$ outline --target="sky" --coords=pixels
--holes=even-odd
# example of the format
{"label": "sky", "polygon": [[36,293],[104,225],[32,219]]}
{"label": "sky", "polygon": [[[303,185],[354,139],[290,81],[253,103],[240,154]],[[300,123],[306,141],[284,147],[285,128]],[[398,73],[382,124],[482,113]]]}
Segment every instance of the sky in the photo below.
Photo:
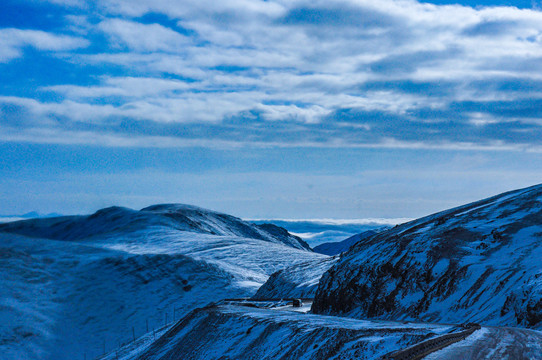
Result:
{"label": "sky", "polygon": [[542,165],[542,5],[541,1],[516,1],[313,0],[263,1],[259,0],[187,1],[154,0],[2,0],[0,10],[0,214],[11,215],[29,212],[74,214],[88,213],[113,204],[137,209],[156,203],[189,203],[246,218],[416,218],[505,191],[541,183]]}

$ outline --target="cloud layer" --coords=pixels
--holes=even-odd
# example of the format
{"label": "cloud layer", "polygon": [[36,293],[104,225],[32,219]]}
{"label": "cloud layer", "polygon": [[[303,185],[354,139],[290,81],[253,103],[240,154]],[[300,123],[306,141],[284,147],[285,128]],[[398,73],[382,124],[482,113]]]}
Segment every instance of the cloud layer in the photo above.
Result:
{"label": "cloud layer", "polygon": [[[408,0],[259,1],[255,0],[206,1],[126,0],[102,0],[95,2],[51,3],[59,15],[58,26],[48,29],[0,28],[0,60],[3,72],[20,72],[3,88],[0,98],[0,141],[101,144],[111,146],[288,146],[488,149],[540,151],[542,144],[542,11],[504,7],[439,6]],[[29,87],[23,70],[48,61],[54,62],[57,76],[52,80],[42,74],[34,75]]]}

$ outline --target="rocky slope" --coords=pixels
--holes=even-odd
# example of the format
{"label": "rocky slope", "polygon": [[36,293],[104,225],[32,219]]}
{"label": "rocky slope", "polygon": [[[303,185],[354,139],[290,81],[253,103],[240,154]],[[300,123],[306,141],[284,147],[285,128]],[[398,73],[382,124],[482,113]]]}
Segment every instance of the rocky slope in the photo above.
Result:
{"label": "rocky slope", "polygon": [[434,322],[461,323],[471,321],[492,325],[519,326],[541,329],[542,323],[542,184],[528,188],[510,192],[403,224],[358,243],[341,257],[340,261],[322,276],[312,309],[315,313],[328,314],[341,314],[361,318],[386,319],[415,319]]}

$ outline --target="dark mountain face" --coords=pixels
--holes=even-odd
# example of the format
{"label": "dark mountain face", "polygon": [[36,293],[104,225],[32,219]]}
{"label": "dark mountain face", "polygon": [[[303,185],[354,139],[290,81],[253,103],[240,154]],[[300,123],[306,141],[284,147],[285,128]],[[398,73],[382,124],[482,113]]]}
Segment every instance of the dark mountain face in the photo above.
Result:
{"label": "dark mountain face", "polygon": [[542,185],[510,192],[404,224],[359,242],[346,253],[334,267],[324,274],[318,288],[313,308],[316,313],[340,313],[361,318],[400,319],[413,319],[436,322],[461,322],[474,321],[491,325],[503,325],[542,328]]}
{"label": "dark mountain face", "polygon": [[313,248],[315,252],[331,256],[336,255],[349,250],[351,246],[362,240],[366,239],[377,234],[378,231],[373,230],[370,230],[357,234],[339,242],[330,242],[321,244]]}
{"label": "dark mountain face", "polygon": [[85,216],[66,216],[51,218],[44,218],[19,221],[0,225],[0,232],[8,232],[28,236],[45,238],[57,240],[80,240],[109,233],[124,232],[159,226],[184,231],[223,236],[233,236],[249,238],[284,244],[299,249],[311,250],[309,246],[298,237],[290,234],[286,230],[273,225],[256,225],[232,216],[193,206],[178,204],[163,204],[148,207],[138,211],[121,207],[111,207],[102,209],[91,215]]}

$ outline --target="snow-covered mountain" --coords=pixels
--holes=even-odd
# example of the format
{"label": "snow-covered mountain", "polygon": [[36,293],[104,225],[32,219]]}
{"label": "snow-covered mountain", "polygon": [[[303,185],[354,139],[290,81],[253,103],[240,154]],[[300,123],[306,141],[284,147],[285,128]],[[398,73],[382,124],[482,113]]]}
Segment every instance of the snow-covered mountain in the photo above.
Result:
{"label": "snow-covered mountain", "polygon": [[323,254],[333,256],[349,250],[350,247],[359,241],[366,239],[369,237],[376,235],[379,231],[375,230],[370,230],[354,235],[342,241],[336,242],[330,242],[321,244],[313,248],[313,251]]}
{"label": "snow-covered mountain", "polygon": [[6,359],[92,359],[150,330],[182,317],[193,309],[224,298],[252,296],[272,273],[294,264],[326,258],[311,251],[300,239],[273,225],[254,225],[231,216],[185,205],[158,205],[138,211],[115,207],[101,210],[92,215],[27,220],[0,225],[0,339],[0,351]]}
{"label": "snow-covered mountain", "polygon": [[340,314],[361,318],[386,319],[415,319],[432,322],[457,323],[472,321],[490,325],[519,326],[540,329],[542,325],[542,185],[510,192],[403,224],[359,242],[341,257],[340,261],[322,276],[312,309],[317,314]]}
{"label": "snow-covered mountain", "polygon": [[313,298],[316,292],[320,279],[325,272],[338,261],[338,257],[330,257],[326,258],[312,260],[308,262],[302,263],[280,270],[272,274],[269,278],[258,290],[254,297],[256,299],[275,299],[298,298]]}
{"label": "snow-covered mountain", "polygon": [[121,207],[113,207],[102,209],[91,215],[85,216],[68,216],[34,219],[27,221],[19,221],[0,225],[0,231],[16,233],[22,235],[60,240],[79,240],[103,234],[125,232],[155,226],[165,227],[181,231],[195,232],[204,234],[241,237],[257,239],[277,243],[282,243],[298,249],[311,249],[301,238],[290,234],[284,229],[271,224],[264,224],[258,225],[247,222],[233,216],[189,205],[177,204],[162,204],[148,207],[138,211]]}

